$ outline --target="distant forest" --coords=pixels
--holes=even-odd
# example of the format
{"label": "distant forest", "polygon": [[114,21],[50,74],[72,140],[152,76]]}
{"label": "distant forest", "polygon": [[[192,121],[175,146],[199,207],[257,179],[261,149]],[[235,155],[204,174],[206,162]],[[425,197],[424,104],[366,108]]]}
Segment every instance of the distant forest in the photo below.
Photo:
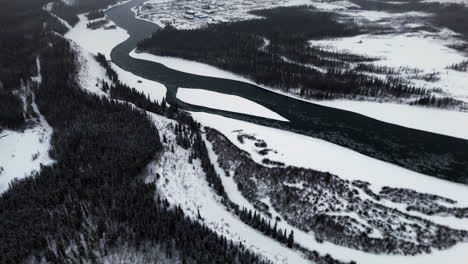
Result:
{"label": "distant forest", "polygon": [[[125,253],[143,252],[148,256],[159,255],[149,261],[164,259],[166,263],[268,263],[242,246],[218,235],[202,224],[185,216],[179,207],[170,205],[166,200],[156,196],[155,184],[145,184],[139,174],[148,162],[163,151],[158,131],[145,112],[129,105],[90,94],[80,88],[76,82],[76,55],[69,42],[56,32],[63,33],[66,29],[41,8],[47,1],[35,0],[19,0],[2,4],[0,15],[2,35],[0,39],[0,84],[1,127],[14,128],[24,126],[27,119],[22,110],[23,104],[17,94],[20,89],[27,89],[42,114],[53,129],[50,155],[56,162],[30,177],[13,181],[8,190],[0,195],[0,263],[101,263],[106,256],[116,251],[120,257]],[[114,75],[116,86],[112,86],[111,96],[128,100],[135,104],[186,124],[196,125],[194,121],[176,109],[165,107],[164,103],[150,102],[130,88],[120,84]],[[42,81],[39,86],[29,80],[37,74],[36,57],[40,58]],[[108,1],[96,1],[92,8],[104,8]],[[70,7],[70,13],[75,15],[84,9]]]}
{"label": "distant forest", "polygon": [[[307,41],[315,39],[352,36],[365,33],[365,29],[353,24],[337,22],[337,15],[315,10],[309,7],[281,7],[275,9],[252,11],[252,13],[265,18],[261,19],[222,24],[210,25],[200,29],[190,30],[177,30],[169,26],[156,32],[137,46],[139,50],[159,55],[180,57],[213,65],[242,75],[252,79],[258,83],[286,90],[299,89],[300,96],[321,98],[354,97],[361,96],[377,98],[387,96],[399,97],[422,96],[429,94],[426,90],[414,87],[397,78],[381,78],[371,74],[364,74],[352,69],[352,63],[372,62],[376,59],[347,53],[327,51],[320,47],[310,46]],[[369,63],[367,67],[369,72],[380,71]]]}

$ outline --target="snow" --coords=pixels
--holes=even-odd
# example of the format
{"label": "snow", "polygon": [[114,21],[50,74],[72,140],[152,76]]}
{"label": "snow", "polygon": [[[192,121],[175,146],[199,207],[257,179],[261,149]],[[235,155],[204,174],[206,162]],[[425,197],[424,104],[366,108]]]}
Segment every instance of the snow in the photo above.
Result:
{"label": "snow", "polygon": [[[250,153],[254,161],[260,163],[266,157],[272,160],[283,162],[288,165],[309,168],[321,171],[326,171],[338,175],[341,179],[369,181],[372,189],[377,192],[384,186],[412,189],[424,193],[430,193],[453,199],[459,202],[458,206],[468,206],[468,186],[447,181],[425,175],[385,162],[366,156],[346,148],[318,139],[278,129],[258,125],[246,122],[201,112],[192,112],[193,117],[203,125],[215,128],[226,136],[238,147]],[[268,143],[268,148],[275,149],[278,153],[270,152],[265,156],[260,155],[250,145],[240,143],[237,138],[240,129],[244,133],[252,134]]]}
{"label": "snow", "polygon": [[33,108],[39,117],[39,123],[34,127],[26,129],[22,132],[9,130],[5,130],[0,133],[0,166],[3,170],[0,167],[0,193],[1,193],[7,190],[10,182],[16,178],[20,179],[29,176],[35,171],[39,171],[41,165],[50,165],[53,161],[49,156],[48,152],[50,148],[50,141],[52,133],[52,129],[44,118],[39,112],[36,105],[33,103]]}
{"label": "snow", "polygon": [[76,4],[76,1],[74,0],[61,0],[62,3],[68,6],[72,6]]}
{"label": "snow", "polygon": [[42,78],[41,69],[40,59],[38,55],[36,58],[36,62],[37,76],[33,76],[31,79],[35,82],[39,84],[42,82]]}
{"label": "snow", "polygon": [[165,98],[167,90],[163,84],[142,78],[130,72],[124,70],[117,66],[116,64],[112,63],[111,65],[113,69],[117,72],[120,82],[129,86],[130,87],[134,88],[138,91],[148,95],[151,100],[161,102],[163,98]]}
{"label": "snow", "polygon": [[314,103],[357,113],[382,121],[421,130],[456,137],[468,140],[468,113],[439,109],[406,105],[394,103],[385,103],[361,101],[343,100],[333,100],[331,101],[314,101]]}
{"label": "snow", "polygon": [[[101,29],[91,30],[86,27],[87,19],[85,15],[79,15],[80,22],[66,34],[65,37],[76,44],[74,48],[78,53],[78,57],[81,62],[80,64],[79,81],[82,88],[99,95],[106,95],[100,88],[100,83],[102,79],[106,80],[110,85],[110,81],[105,73],[105,69],[94,59],[93,55],[100,53],[104,54],[110,60],[110,53],[115,46],[126,40],[129,36],[126,31],[118,27],[114,29]],[[124,70],[113,63],[110,64],[117,73],[121,82],[139,91],[149,95],[150,99],[161,102],[166,94],[166,87],[160,83],[144,79],[130,72]],[[98,82],[99,87],[95,87]],[[119,4],[126,3],[121,1]]]}
{"label": "snow", "polygon": [[428,72],[440,70],[452,64],[461,62],[466,59],[461,53],[453,49],[444,46],[452,43],[448,41],[444,42],[419,34],[411,34],[397,34],[377,35],[367,34],[344,38],[309,41],[313,45],[328,47],[335,50],[345,50],[355,54],[360,54],[375,57],[379,57],[384,58],[374,64],[391,67],[401,67],[399,66],[421,69]]}
{"label": "snow", "polygon": [[[152,176],[148,177],[147,181],[155,181],[154,174],[159,173],[162,177],[156,181],[157,188],[162,195],[173,205],[180,205],[184,212],[193,219],[197,219],[199,211],[202,218],[202,222],[211,229],[221,235],[223,235],[235,242],[242,242],[246,247],[270,260],[274,263],[310,263],[298,253],[265,236],[258,231],[244,224],[238,217],[227,211],[225,207],[221,203],[221,198],[215,194],[207,182],[199,160],[194,160],[193,164],[187,163],[191,152],[183,149],[175,143],[175,136],[171,127],[172,122],[162,117],[153,114],[155,123],[161,134],[165,134],[169,142],[165,146],[166,150],[160,159],[149,164],[147,168],[147,173]],[[174,146],[174,153],[168,150],[171,144]]]}
{"label": "snow", "polygon": [[239,81],[248,83],[255,84],[254,82],[246,78],[236,74],[218,68],[207,64],[197,62],[179,58],[173,57],[159,56],[143,52],[137,52],[134,50],[129,54],[132,58],[150,61],[162,64],[167,67],[175,70],[196,75],[227,79]]}
{"label": "snow", "polygon": [[468,5],[468,1],[466,0],[426,0],[423,2],[434,2],[450,4],[455,4]]}
{"label": "snow", "polygon": [[79,83],[81,88],[86,90],[92,93],[103,96],[108,96],[102,89],[102,82],[105,81],[108,85],[112,84],[111,80],[108,77],[105,70],[96,60],[93,55],[86,51],[76,44],[72,43],[74,50],[77,51],[77,58],[79,66],[79,71],[77,77]]}
{"label": "snow", "polygon": [[238,96],[198,89],[179,88],[177,94],[178,99],[190,104],[212,108],[227,111],[235,112],[249,115],[253,115],[261,117],[283,121],[289,121],[276,113],[254,102]]}
{"label": "snow", "polygon": [[453,39],[454,33],[448,30],[443,30],[434,35],[431,33],[425,32],[398,34],[375,35],[367,34],[344,38],[319,40],[309,41],[312,46],[320,46],[332,50],[346,51],[351,53],[365,55],[381,59],[373,63],[374,65],[385,66],[397,69],[402,68],[408,68],[420,70],[422,74],[437,73],[440,79],[433,82],[424,81],[415,79],[412,73],[405,73],[404,71],[397,77],[402,77],[409,80],[418,87],[433,89],[439,88],[443,90],[443,94],[448,94],[456,99],[462,100],[468,102],[468,72],[459,72],[446,68],[451,65],[465,61],[468,58],[461,52],[447,46],[462,43],[458,40]]}
{"label": "snow", "polygon": [[[258,163],[261,159],[258,154],[237,141],[235,131],[241,129],[245,132],[253,132],[258,135],[268,143],[270,147],[277,149],[280,154],[274,157],[275,160],[281,160],[289,164],[317,169],[323,169],[332,173],[348,171],[347,175],[338,174],[341,178],[356,179],[356,175],[360,175],[359,179],[371,181],[374,186],[391,185],[397,186],[402,185],[432,191],[439,188],[446,197],[449,193],[462,200],[464,204],[468,204],[468,197],[463,197],[468,187],[440,180],[402,169],[390,164],[375,160],[348,150],[323,141],[314,139],[275,129],[261,126],[204,113],[192,113],[195,119],[203,124],[217,129],[227,136],[229,140],[242,149],[247,150]],[[468,243],[461,243],[447,250],[441,251],[434,251],[430,254],[426,254],[415,256],[404,256],[380,255],[368,253],[336,245],[328,242],[317,243],[312,233],[307,233],[291,226],[284,221],[279,221],[278,228],[293,230],[295,235],[295,242],[311,250],[316,250],[323,254],[329,254],[336,258],[346,261],[354,260],[360,263],[381,263],[434,264],[446,261],[453,263],[460,263],[468,257]],[[221,178],[227,194],[231,200],[242,207],[252,209],[253,207],[242,195],[238,189],[232,177],[227,177],[223,171],[216,163],[217,157],[211,149],[211,145],[207,144],[211,161],[215,163],[214,167]],[[463,219],[436,217],[426,217],[425,218],[438,221],[450,226],[460,226],[468,229],[467,221]],[[273,207],[269,206],[273,218],[280,216]],[[339,164],[343,164],[342,168],[333,169]],[[379,172],[377,180],[374,175]],[[377,232],[374,236],[380,236]],[[337,160],[343,161],[338,163]]]}
{"label": "snow", "polygon": [[[94,54],[101,53],[105,55],[107,59],[110,59],[110,55],[113,48],[120,43],[126,40],[129,36],[126,31],[121,28],[117,27],[114,29],[108,29],[100,28],[93,30],[87,28],[87,24],[88,20],[84,14],[78,16],[80,20],[75,27],[65,34],[65,38],[72,40],[89,52]],[[115,25],[112,21],[107,25]]]}

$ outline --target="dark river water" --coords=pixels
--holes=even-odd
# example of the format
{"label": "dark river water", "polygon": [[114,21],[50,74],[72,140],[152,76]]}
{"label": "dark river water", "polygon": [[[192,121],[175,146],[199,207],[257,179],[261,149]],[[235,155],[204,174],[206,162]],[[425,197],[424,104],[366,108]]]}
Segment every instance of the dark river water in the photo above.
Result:
{"label": "dark river water", "polygon": [[[309,103],[269,91],[254,85],[232,80],[194,75],[170,69],[161,64],[148,61],[131,58],[128,54],[136,47],[137,43],[159,29],[157,25],[135,18],[134,13],[129,9],[147,0],[135,0],[126,4],[115,7],[107,11],[108,18],[127,31],[130,38],[113,49],[111,55],[112,61],[123,69],[131,72],[143,78],[162,83],[168,88],[167,99],[170,104],[178,104],[179,108],[192,111],[202,111],[290,131],[325,140],[348,148],[369,156],[401,166],[419,172],[453,181],[468,183],[468,141],[460,139],[403,127],[379,121],[359,114]],[[177,87],[202,89],[239,96],[255,102],[281,115],[291,122],[284,122],[231,112],[216,110],[184,103],[176,98]],[[347,162],[337,160],[337,166],[342,162]]]}

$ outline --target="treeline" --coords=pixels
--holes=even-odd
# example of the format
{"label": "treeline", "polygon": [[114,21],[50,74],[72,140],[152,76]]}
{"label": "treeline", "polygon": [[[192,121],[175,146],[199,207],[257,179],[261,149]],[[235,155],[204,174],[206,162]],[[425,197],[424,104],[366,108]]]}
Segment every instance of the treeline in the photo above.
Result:
{"label": "treeline", "polygon": [[89,19],[87,20],[94,20],[96,19],[105,17],[105,13],[101,10],[94,10],[90,12],[85,16]]}
{"label": "treeline", "polygon": [[300,95],[308,97],[319,98],[353,97],[357,96],[380,97],[384,96],[407,97],[414,95],[426,95],[428,91],[413,87],[396,78],[389,78],[385,79],[361,73],[352,69],[351,63],[373,62],[374,58],[341,52],[328,51],[320,47],[313,47],[308,44],[308,40],[332,37],[341,37],[352,36],[364,33],[357,25],[346,23],[338,23],[336,15],[328,12],[322,12],[306,7],[285,7],[268,10],[254,11],[252,13],[266,18],[261,19],[213,25],[209,25],[203,28],[192,30],[177,30],[169,26],[156,32],[149,38],[140,42],[137,49],[159,55],[180,57],[213,65],[242,75],[254,80],[258,83],[286,90],[300,88]]}
{"label": "treeline", "polygon": [[425,96],[424,96],[410,103],[413,105],[429,106],[433,107],[444,108],[451,107],[455,107],[459,106],[463,108],[463,107],[467,108],[464,102],[448,97]]}
{"label": "treeline", "polygon": [[244,222],[248,224],[257,229],[266,235],[271,237],[277,240],[282,243],[286,244],[290,248],[292,248],[294,244],[294,232],[291,230],[288,236],[286,230],[282,230],[277,228],[277,220],[273,226],[272,226],[270,221],[265,220],[261,215],[255,211],[252,214],[252,210],[247,210],[245,207],[235,213],[240,216],[240,219]]}

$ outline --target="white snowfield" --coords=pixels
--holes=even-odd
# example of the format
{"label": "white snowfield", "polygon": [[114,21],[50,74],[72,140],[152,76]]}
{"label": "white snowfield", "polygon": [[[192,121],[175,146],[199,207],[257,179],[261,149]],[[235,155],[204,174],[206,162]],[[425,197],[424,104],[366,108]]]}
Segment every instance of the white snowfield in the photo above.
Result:
{"label": "white snowfield", "polygon": [[166,87],[162,84],[151,80],[144,79],[130,72],[124,70],[117,66],[116,64],[112,63],[111,66],[117,73],[121,82],[132,88],[134,88],[138,91],[143,93],[148,96],[151,100],[156,101],[160,103],[165,96],[167,91]]}
{"label": "white snowfield", "polygon": [[423,107],[394,103],[385,103],[361,101],[343,100],[332,100],[328,101],[314,101],[314,103],[326,106],[340,109],[365,115],[378,120],[407,127],[460,138],[464,139],[468,139],[468,113],[448,110]]}
{"label": "white snowfield", "polygon": [[254,102],[235,95],[231,95],[210,91],[200,89],[178,88],[177,98],[187,103],[221,110],[234,112],[262,117],[270,119],[274,119],[282,121],[288,121],[287,119],[261,105]]}
{"label": "white snowfield", "polygon": [[71,42],[74,50],[76,51],[79,69],[77,78],[81,88],[98,95],[104,96],[108,95],[102,90],[103,85],[103,81],[110,85],[112,83],[106,74],[105,70],[96,60],[92,54],[85,50],[74,42]]}
{"label": "white snowfield", "polygon": [[[110,59],[110,54],[113,48],[120,43],[126,40],[129,36],[126,31],[121,28],[117,27],[114,29],[109,29],[99,28],[95,30],[88,29],[87,26],[88,21],[84,13],[78,16],[80,20],[72,29],[65,34],[65,37],[72,40],[89,52],[94,54],[101,53],[105,55],[107,59]],[[115,25],[112,21],[108,25]]]}
{"label": "white snowfield", "polygon": [[49,165],[54,162],[49,156],[50,145],[50,141],[52,133],[52,129],[44,118],[39,112],[37,106],[33,103],[33,108],[39,117],[39,123],[34,126],[34,127],[26,129],[22,132],[6,130],[0,133],[0,194],[8,189],[9,183],[15,178],[20,179],[29,176],[34,172],[39,172],[41,164],[44,165]]}
{"label": "white snowfield", "polygon": [[[260,164],[264,156],[258,154],[252,144],[242,144],[237,139],[238,131],[254,135],[259,139],[265,140],[269,148],[276,150],[279,154],[269,153],[268,158],[291,165],[326,171],[336,174],[342,178],[352,180],[358,179],[368,181],[372,184],[371,188],[378,191],[381,187],[386,186],[409,188],[421,192],[428,192],[455,199],[460,203],[456,206],[468,206],[468,187],[434,178],[407,170],[385,162],[379,161],[327,142],[275,129],[205,113],[198,113],[192,112],[193,117],[203,125],[217,129],[227,136],[230,141],[240,148],[250,153],[253,159]],[[312,233],[306,233],[289,225],[284,221],[280,221],[279,227],[294,231],[296,242],[311,250],[316,250],[322,254],[327,254],[344,261],[354,260],[358,263],[381,264],[403,263],[408,264],[438,264],[446,261],[450,263],[463,264],[468,257],[468,243],[461,243],[449,249],[441,251],[435,250],[431,253],[414,256],[377,255],[336,245],[328,242],[317,243]],[[249,209],[254,207],[242,196],[231,176],[227,177],[223,171],[215,164],[215,168],[220,175],[228,197],[234,202]],[[440,217],[426,216],[410,213],[447,226],[468,230],[468,220],[450,217]],[[208,143],[210,158],[216,163],[217,158]],[[386,205],[401,210],[398,204],[388,203]],[[278,215],[275,211],[271,211],[272,215]]]}

